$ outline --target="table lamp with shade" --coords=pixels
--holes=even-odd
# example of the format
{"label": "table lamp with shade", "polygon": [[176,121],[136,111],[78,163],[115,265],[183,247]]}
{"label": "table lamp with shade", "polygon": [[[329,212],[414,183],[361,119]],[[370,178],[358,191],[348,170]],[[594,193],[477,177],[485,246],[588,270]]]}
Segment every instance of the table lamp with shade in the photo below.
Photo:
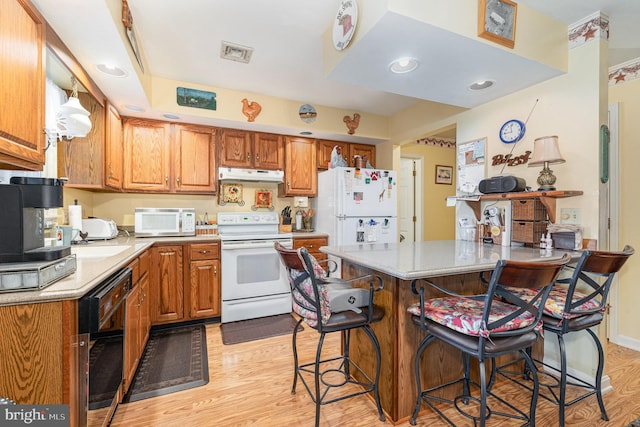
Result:
{"label": "table lamp with shade", "polygon": [[556,189],[554,185],[556,181],[556,177],[553,175],[553,171],[549,169],[549,165],[554,164],[560,164],[565,162],[559,150],[557,136],[546,136],[535,139],[532,159],[528,162],[528,166],[530,167],[543,165],[543,168],[538,177],[537,182],[539,186],[538,191],[551,191]]}

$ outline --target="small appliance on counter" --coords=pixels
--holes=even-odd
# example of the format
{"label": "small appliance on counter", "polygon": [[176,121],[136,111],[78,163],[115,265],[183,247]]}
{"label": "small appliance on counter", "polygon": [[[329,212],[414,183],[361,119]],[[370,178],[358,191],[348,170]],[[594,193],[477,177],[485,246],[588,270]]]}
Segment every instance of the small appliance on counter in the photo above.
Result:
{"label": "small appliance on counter", "polygon": [[135,224],[135,237],[180,236],[194,236],[196,232],[195,208],[135,208],[135,214],[134,218]]}
{"label": "small appliance on counter", "polygon": [[64,181],[51,178],[25,177],[11,177],[10,184],[0,185],[0,198],[3,203],[3,207],[0,211],[0,234],[2,238],[0,242],[0,263],[34,261],[53,261],[71,255],[71,250],[69,246],[45,246],[45,217],[44,210],[50,208],[59,208],[63,206],[63,187]]}
{"label": "small appliance on counter", "polygon": [[83,232],[88,233],[87,240],[106,240],[116,238],[118,235],[118,231],[116,223],[112,220],[99,218],[82,219],[82,228]]}

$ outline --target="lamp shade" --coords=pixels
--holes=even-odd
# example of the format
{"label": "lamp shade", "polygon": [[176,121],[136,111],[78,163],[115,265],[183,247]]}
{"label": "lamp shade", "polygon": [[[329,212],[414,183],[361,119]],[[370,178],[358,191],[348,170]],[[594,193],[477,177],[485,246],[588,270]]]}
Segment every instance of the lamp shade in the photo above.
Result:
{"label": "lamp shade", "polygon": [[543,165],[546,161],[550,164],[558,164],[566,162],[560,153],[558,143],[558,136],[544,136],[546,137],[541,137],[534,140],[534,147],[532,159],[528,163],[528,167]]}
{"label": "lamp shade", "polygon": [[56,118],[59,136],[68,138],[79,137],[85,137],[91,129],[92,124],[89,118],[90,113],[81,105],[77,97],[71,96],[66,103],[59,107]]}

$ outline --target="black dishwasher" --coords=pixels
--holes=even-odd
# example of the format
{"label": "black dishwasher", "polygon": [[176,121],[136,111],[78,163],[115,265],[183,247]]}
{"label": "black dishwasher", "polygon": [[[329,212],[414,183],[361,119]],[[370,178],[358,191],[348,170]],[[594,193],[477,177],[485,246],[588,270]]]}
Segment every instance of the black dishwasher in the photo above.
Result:
{"label": "black dishwasher", "polygon": [[132,286],[132,269],[127,267],[116,272],[78,301],[80,361],[80,378],[82,386],[82,400],[86,409],[80,411],[80,425],[95,426],[108,425],[122,397],[122,385],[124,374],[123,364],[125,347],[125,300]]}

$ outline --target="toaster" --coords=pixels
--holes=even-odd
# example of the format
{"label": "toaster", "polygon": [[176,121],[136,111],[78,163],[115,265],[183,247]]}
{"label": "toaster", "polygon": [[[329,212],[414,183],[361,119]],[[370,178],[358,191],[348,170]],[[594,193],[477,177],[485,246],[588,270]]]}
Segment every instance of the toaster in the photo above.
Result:
{"label": "toaster", "polygon": [[112,239],[118,236],[118,230],[116,224],[113,220],[97,218],[82,219],[82,231],[88,233],[87,240],[101,240]]}

